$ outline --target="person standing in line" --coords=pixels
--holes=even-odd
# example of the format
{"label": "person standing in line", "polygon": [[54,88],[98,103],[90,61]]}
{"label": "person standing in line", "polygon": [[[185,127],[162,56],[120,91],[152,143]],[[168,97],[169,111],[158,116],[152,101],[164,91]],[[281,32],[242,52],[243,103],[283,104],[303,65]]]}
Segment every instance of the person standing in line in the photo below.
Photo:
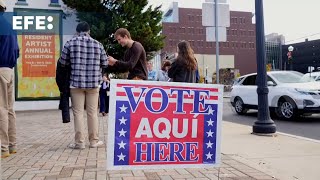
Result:
{"label": "person standing in line", "polygon": [[195,57],[194,56],[193,51],[188,41],[181,41],[177,46],[178,55],[172,64],[170,69],[168,70],[168,74],[169,78],[171,78],[173,82],[181,82],[194,83],[196,82],[196,78],[197,62]]}
{"label": "person standing in line", "polygon": [[1,96],[0,105],[0,129],[1,151],[1,158],[5,158],[10,156],[10,154],[14,154],[17,152],[16,145],[16,117],[15,112],[13,108],[14,100],[14,72],[13,68],[16,66],[17,60],[19,56],[19,49],[18,44],[17,37],[16,33],[12,30],[12,26],[6,21],[3,15],[6,10],[6,6],[3,0],[0,0],[0,24],[1,28],[0,33],[0,98]]}
{"label": "person standing in line", "polygon": [[169,81],[168,73],[168,69],[169,70],[171,66],[171,62],[168,60],[164,61],[164,62],[160,71],[159,72],[159,81]]}
{"label": "person standing in line", "polygon": [[110,79],[107,73],[103,75],[103,81],[101,85],[99,93],[100,103],[100,113],[104,116],[106,116],[108,114],[109,110],[109,100],[110,84]]}
{"label": "person standing in line", "polygon": [[74,117],[75,139],[75,143],[69,145],[68,147],[74,149],[85,149],[85,138],[83,121],[84,106],[86,107],[88,131],[89,145],[90,148],[95,148],[104,145],[103,141],[99,141],[99,133],[98,110],[99,86],[102,81],[101,69],[106,67],[108,63],[107,60],[107,55],[102,44],[90,36],[90,25],[86,22],[80,22],[77,26],[76,30],[78,35],[67,41],[63,48],[61,56],[59,60],[62,65],[71,66],[70,87],[72,107]]}
{"label": "person standing in line", "polygon": [[153,65],[152,62],[148,61],[150,62],[147,62],[148,76],[148,80],[153,81],[157,81],[159,80],[159,76],[158,71],[157,71],[153,69]]}
{"label": "person standing in line", "polygon": [[114,68],[117,72],[121,73],[128,72],[129,70],[128,79],[133,80],[147,80],[148,76],[146,53],[144,48],[141,43],[138,42],[131,39],[131,37],[130,33],[127,29],[123,28],[119,28],[115,33],[114,36],[115,38],[122,47],[126,47],[127,49],[125,53],[122,61],[114,59],[112,56],[108,56],[108,61],[110,66],[114,66]]}

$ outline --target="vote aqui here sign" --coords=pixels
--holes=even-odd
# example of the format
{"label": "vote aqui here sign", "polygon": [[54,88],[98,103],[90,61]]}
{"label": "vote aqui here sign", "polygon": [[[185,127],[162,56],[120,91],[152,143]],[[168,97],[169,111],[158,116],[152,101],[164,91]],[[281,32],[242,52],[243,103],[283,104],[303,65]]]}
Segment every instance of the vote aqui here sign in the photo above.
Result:
{"label": "vote aqui here sign", "polygon": [[140,169],[154,169],[202,167],[211,167],[220,164],[220,133],[222,117],[223,97],[223,85],[182,83],[147,81],[119,80],[111,79],[110,104],[108,123],[107,170]]}

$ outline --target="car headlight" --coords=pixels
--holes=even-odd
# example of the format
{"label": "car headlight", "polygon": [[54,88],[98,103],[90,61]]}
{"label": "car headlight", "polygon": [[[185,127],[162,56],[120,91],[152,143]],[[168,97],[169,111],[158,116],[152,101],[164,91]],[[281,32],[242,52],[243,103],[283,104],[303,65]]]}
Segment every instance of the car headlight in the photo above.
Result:
{"label": "car headlight", "polygon": [[299,93],[305,95],[317,95],[317,93],[313,92],[311,91],[313,90],[307,89],[303,89],[295,88],[294,90]]}

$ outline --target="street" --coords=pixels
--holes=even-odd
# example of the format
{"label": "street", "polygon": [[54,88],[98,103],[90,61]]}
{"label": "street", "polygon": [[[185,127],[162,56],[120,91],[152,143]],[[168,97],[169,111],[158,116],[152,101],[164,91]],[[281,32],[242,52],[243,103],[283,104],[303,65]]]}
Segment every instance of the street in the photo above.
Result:
{"label": "street", "polygon": [[[316,115],[315,115],[307,117],[302,117],[298,120],[294,121],[286,121],[278,119],[272,119],[274,120],[277,127],[277,132],[280,132],[312,139],[320,140],[320,114]],[[249,110],[247,114],[245,115],[238,115],[234,110],[230,102],[229,98],[224,98],[223,116],[223,120],[235,123],[252,126],[257,119],[257,110]]]}

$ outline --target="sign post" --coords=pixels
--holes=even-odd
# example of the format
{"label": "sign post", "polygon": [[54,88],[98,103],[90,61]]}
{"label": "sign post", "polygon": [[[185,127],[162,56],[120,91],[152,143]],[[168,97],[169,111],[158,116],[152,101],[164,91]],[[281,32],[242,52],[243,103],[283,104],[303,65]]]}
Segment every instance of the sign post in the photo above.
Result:
{"label": "sign post", "polygon": [[230,15],[229,4],[226,4],[226,0],[206,0],[206,2],[202,4],[202,25],[207,27],[206,28],[206,41],[209,42],[216,42],[216,80],[218,85],[219,83],[219,50],[219,42],[226,42],[227,38],[226,27],[230,27]]}

